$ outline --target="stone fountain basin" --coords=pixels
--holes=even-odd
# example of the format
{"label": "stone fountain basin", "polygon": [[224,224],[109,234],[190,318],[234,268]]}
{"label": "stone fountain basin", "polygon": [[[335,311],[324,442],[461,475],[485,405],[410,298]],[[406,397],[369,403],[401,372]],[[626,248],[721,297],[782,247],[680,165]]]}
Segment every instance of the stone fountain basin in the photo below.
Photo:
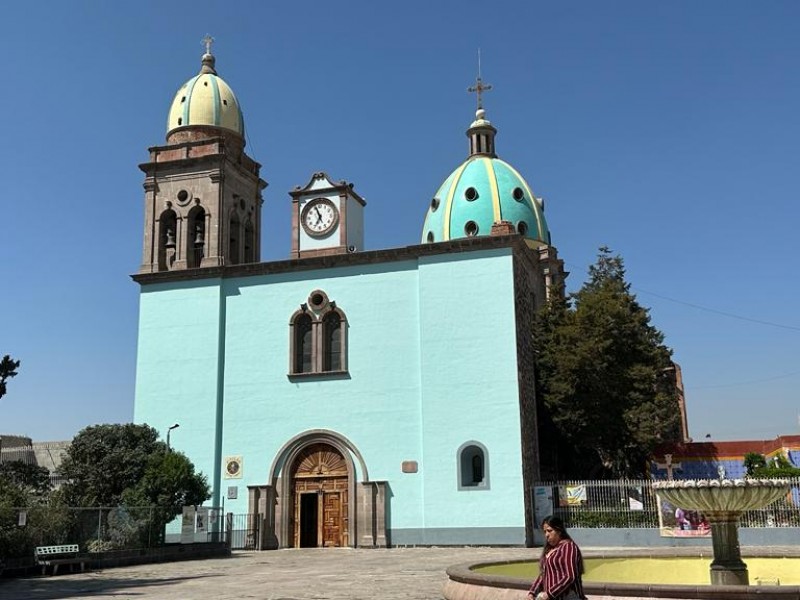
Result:
{"label": "stone fountain basin", "polygon": [[[800,600],[800,585],[772,585],[691,585],[641,584],[601,582],[584,582],[584,590],[590,600],[611,600],[615,599],[640,600],[655,598],[671,598],[677,600]],[[490,562],[455,565],[447,569],[447,580],[443,589],[443,597],[447,600],[525,600],[532,581],[509,576],[480,573],[471,570],[477,567],[511,563],[520,561]],[[710,549],[684,548],[666,548],[634,551],[630,549],[606,550],[583,549],[584,558],[668,557],[685,556],[709,557]],[[743,557],[791,557],[800,559],[800,547],[778,547],[770,548],[742,549]],[[538,555],[537,549],[532,549],[532,555]]]}
{"label": "stone fountain basin", "polygon": [[727,514],[733,514],[763,507],[768,505],[784,496],[791,485],[787,480],[777,479],[740,479],[702,480],[674,480],[653,482],[653,490],[662,495],[673,504],[682,508],[700,511],[710,517]]}

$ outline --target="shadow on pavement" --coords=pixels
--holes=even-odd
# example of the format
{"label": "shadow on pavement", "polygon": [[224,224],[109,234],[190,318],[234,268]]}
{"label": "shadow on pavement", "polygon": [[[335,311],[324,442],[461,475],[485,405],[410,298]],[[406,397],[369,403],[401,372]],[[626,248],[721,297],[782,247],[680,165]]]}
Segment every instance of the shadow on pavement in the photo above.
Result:
{"label": "shadow on pavement", "polygon": [[100,572],[95,572],[96,577],[90,578],[73,579],[68,576],[32,577],[16,579],[0,579],[0,600],[58,600],[71,597],[89,597],[97,595],[112,596],[118,595],[131,596],[131,592],[123,591],[129,588],[155,587],[174,584],[180,581],[219,577],[223,575],[210,574],[146,579],[140,578],[106,577]]}

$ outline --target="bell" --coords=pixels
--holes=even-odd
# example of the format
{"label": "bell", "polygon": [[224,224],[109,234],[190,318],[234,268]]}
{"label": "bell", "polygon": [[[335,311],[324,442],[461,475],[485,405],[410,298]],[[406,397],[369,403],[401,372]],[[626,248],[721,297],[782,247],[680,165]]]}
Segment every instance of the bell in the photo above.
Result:
{"label": "bell", "polygon": [[204,243],[204,231],[201,229],[197,229],[194,242],[195,245],[203,245]]}
{"label": "bell", "polygon": [[166,242],[165,246],[168,248],[174,248],[175,246],[175,238],[174,231],[172,230],[167,230],[166,237]]}

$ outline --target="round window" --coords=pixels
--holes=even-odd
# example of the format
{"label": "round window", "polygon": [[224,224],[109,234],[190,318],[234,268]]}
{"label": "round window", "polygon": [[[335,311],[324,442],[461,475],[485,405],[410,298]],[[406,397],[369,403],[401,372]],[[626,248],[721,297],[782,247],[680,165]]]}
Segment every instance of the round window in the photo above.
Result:
{"label": "round window", "polygon": [[512,193],[513,197],[516,201],[520,202],[524,200],[524,194],[523,190],[519,187],[515,187]]}
{"label": "round window", "polygon": [[468,221],[465,225],[464,230],[467,236],[473,237],[477,235],[479,229],[477,223],[473,221]]}
{"label": "round window", "polygon": [[325,292],[321,290],[315,290],[311,292],[308,298],[308,303],[311,308],[316,311],[319,311],[326,307],[329,301],[329,300]]}
{"label": "round window", "polygon": [[464,194],[466,199],[469,201],[473,201],[477,199],[478,197],[478,192],[475,187],[470,187],[466,189]]}
{"label": "round window", "polygon": [[429,231],[426,238],[428,243],[433,243],[434,241],[434,235],[432,231]]}
{"label": "round window", "polygon": [[519,234],[524,235],[526,235],[528,231],[528,226],[526,222],[522,221],[520,221],[517,226],[517,230]]}
{"label": "round window", "polygon": [[439,198],[435,197],[434,197],[431,202],[431,210],[435,212],[438,208],[440,204],[440,202]]}

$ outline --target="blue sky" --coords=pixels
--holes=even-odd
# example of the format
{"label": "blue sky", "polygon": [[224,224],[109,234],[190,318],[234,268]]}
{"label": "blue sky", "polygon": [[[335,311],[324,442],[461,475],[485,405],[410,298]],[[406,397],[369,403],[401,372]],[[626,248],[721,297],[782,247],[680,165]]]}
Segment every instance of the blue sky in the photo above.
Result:
{"label": "blue sky", "polygon": [[545,206],[553,241],[570,272],[569,289],[579,288],[601,244],[623,255],[631,284],[684,370],[691,435],[696,439],[760,439],[798,433],[800,318],[797,314],[800,134],[800,2],[721,1],[495,2],[96,2],[3,3],[0,187],[0,351],[23,361],[0,405],[0,433],[26,434],[37,440],[68,439],[86,425],[132,419],[139,287],[128,277],[140,267],[143,224],[143,175],[136,166],[147,159],[147,147],[163,143],[168,107],[177,88],[199,70],[203,35],[214,35],[218,73],[231,85],[244,109],[249,153],[262,164],[266,181],[262,260],[286,259],[290,250],[290,190],[319,170],[348,181],[367,199],[365,240],[368,250],[417,244],[428,202],[443,180],[467,155],[465,130],[473,117],[476,99],[465,90],[475,79],[477,47],[482,49],[484,81],[495,86],[485,97],[486,114],[498,128],[497,153],[523,173]]}

